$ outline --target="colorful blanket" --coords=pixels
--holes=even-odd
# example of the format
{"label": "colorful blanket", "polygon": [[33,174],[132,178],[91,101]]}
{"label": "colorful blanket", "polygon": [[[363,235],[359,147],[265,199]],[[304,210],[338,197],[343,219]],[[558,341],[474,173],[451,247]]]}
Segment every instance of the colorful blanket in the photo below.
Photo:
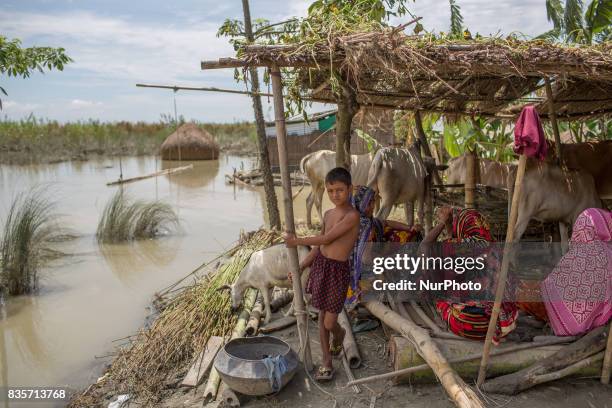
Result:
{"label": "colorful blanket", "polygon": [[590,208],[583,211],[575,221],[568,251],[555,268],[541,284],[541,291],[550,323],[556,335],[561,336],[579,335],[592,329],[606,324],[612,316],[612,212],[601,209]]}

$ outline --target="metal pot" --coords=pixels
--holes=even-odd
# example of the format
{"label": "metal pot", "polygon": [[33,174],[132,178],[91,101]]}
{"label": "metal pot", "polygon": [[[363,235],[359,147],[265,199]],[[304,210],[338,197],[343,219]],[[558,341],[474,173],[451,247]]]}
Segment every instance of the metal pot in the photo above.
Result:
{"label": "metal pot", "polygon": [[269,380],[267,368],[263,361],[267,357],[283,356],[286,362],[287,370],[281,377],[281,389],[294,377],[298,367],[298,359],[297,355],[286,342],[271,336],[258,336],[260,337],[238,338],[230,341],[218,352],[213,365],[220,375],[224,383],[233,390],[246,395],[257,396],[273,393],[272,387]]}

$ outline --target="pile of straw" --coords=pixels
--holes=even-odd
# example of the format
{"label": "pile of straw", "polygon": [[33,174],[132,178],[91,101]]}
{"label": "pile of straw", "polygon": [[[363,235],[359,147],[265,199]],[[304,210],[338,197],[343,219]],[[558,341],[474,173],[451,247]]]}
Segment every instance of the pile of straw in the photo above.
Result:
{"label": "pile of straw", "polygon": [[186,123],[181,126],[164,141],[160,148],[160,152],[163,160],[214,160],[218,159],[219,153],[219,147],[211,134],[194,123]]}
{"label": "pile of straw", "polygon": [[176,383],[176,377],[185,373],[197,353],[203,349],[209,337],[214,335],[227,337],[232,331],[236,322],[236,316],[231,309],[231,302],[227,292],[217,290],[224,285],[233,283],[248,261],[252,253],[265,248],[280,240],[277,233],[260,229],[230,251],[233,255],[231,260],[193,285],[176,292],[174,297],[166,303],[162,312],[149,328],[141,331],[131,341],[129,345],[121,350],[111,366],[105,379],[71,402],[72,407],[100,404],[105,391],[112,390],[114,394],[131,394],[131,401],[136,400],[152,405],[163,397],[165,391]]}

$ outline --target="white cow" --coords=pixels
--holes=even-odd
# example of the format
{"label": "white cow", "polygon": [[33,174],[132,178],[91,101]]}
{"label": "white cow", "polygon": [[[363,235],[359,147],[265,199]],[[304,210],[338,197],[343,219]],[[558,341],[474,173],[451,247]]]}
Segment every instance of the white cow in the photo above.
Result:
{"label": "white cow", "polygon": [[[315,206],[320,220],[323,220],[322,207],[322,201],[325,190],[325,177],[329,171],[336,167],[336,152],[329,150],[319,150],[303,157],[300,162],[300,170],[309,178],[311,185],[311,191],[306,200],[306,208],[307,224],[309,228],[312,228],[312,220],[311,215],[313,203]],[[367,181],[368,173],[373,154],[351,155],[351,173],[353,185],[365,185]]]}
{"label": "white cow", "polygon": [[414,222],[414,201],[418,203],[417,212],[419,220],[423,223],[424,207],[430,180],[428,169],[420,154],[419,145],[415,144],[408,149],[404,148],[386,147],[378,150],[373,159],[369,171],[367,185],[377,191],[381,197],[380,208],[376,214],[376,218],[387,219],[393,205],[403,203],[407,224],[412,226]]}
{"label": "white cow", "polygon": [[[230,290],[233,310],[238,309],[241,305],[245,290],[248,288],[254,288],[259,290],[262,295],[265,309],[265,323],[269,323],[271,316],[270,300],[271,290],[276,286],[282,288],[291,288],[292,285],[288,278],[289,264],[288,250],[284,244],[279,244],[253,253],[250,258],[247,264],[240,273],[239,277],[233,285],[224,285],[218,290]],[[310,250],[304,246],[298,246],[298,257],[300,261],[306,257]],[[305,287],[309,273],[309,267],[302,272],[301,279],[303,289]]]}

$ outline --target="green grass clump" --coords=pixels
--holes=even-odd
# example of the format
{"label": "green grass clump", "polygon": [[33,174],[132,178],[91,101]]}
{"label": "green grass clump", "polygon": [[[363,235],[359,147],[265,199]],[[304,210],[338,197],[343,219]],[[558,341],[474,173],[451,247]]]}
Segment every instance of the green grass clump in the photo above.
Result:
{"label": "green grass clump", "polygon": [[129,241],[137,239],[153,238],[160,234],[163,230],[178,226],[178,217],[170,205],[160,202],[131,201],[122,190],[118,190],[108,202],[99,221],[96,234],[99,243],[112,243]]}
{"label": "green grass clump", "polygon": [[8,212],[0,242],[0,294],[4,292],[9,295],[20,295],[34,292],[38,286],[38,272],[40,267],[48,261],[64,254],[51,248],[52,243],[63,239],[62,230],[55,222],[57,217],[53,212],[54,204],[46,198],[44,188],[34,188],[30,190],[20,194],[14,199]]}

